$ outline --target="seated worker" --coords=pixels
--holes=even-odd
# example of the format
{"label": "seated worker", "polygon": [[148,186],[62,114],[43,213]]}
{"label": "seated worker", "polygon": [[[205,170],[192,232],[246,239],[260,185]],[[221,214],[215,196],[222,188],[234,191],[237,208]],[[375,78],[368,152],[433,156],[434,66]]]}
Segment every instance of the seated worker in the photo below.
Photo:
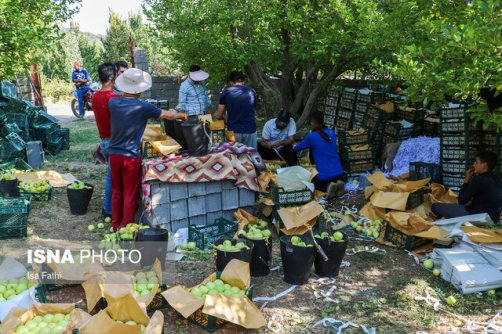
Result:
{"label": "seated worker", "polygon": [[108,103],[110,112],[111,128],[111,137],[109,145],[109,163],[111,175],[112,195],[112,224],[115,231],[119,228],[134,222],[139,200],[142,173],[141,140],[149,118],[156,119],[161,118],[171,120],[179,118],[186,118],[184,114],[171,110],[167,111],[162,110],[147,102],[139,100],[141,93],[149,89],[152,84],[151,76],[146,72],[136,68],[129,68],[121,75],[116,78],[115,84],[118,89],[123,92],[123,96],[110,99]]}
{"label": "seated worker", "polygon": [[296,125],[289,112],[284,110],[282,110],[277,117],[270,120],[265,123],[262,133],[262,140],[258,145],[258,151],[264,160],[275,160],[279,159],[285,161],[289,167],[297,165],[297,156],[292,147],[294,140],[293,136],[296,134]]}
{"label": "seated worker", "polygon": [[498,177],[494,175],[493,170],[497,162],[497,155],[492,152],[486,151],[478,154],[474,163],[473,167],[465,172],[464,183],[460,190],[458,198],[458,204],[436,203],[432,204],[432,212],[438,217],[450,218],[459,217],[472,214],[485,213],[489,214],[494,223],[498,223],[502,209],[502,183]]}
{"label": "seated worker", "polygon": [[315,161],[318,173],[312,180],[316,189],[327,193],[327,198],[330,199],[336,196],[341,196],[344,192],[344,181],[346,177],[343,170],[337,150],[336,135],[334,131],[324,126],[324,117],[322,113],[317,112],[310,115],[310,126],[312,131],[298,144],[294,147],[294,151],[298,152],[306,149],[310,149],[311,158]]}

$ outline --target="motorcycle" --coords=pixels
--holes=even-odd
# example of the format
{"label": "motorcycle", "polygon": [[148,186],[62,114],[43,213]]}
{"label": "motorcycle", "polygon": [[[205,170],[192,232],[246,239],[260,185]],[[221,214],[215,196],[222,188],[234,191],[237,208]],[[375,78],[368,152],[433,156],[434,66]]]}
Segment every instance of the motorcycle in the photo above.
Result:
{"label": "motorcycle", "polygon": [[[85,116],[86,109],[88,111],[92,111],[92,95],[93,95],[95,91],[99,90],[99,84],[96,82],[91,82],[89,85],[89,90],[85,93],[84,98],[84,102],[83,113],[82,117],[86,117]],[[80,118],[78,103],[78,98],[76,89],[71,90],[71,91],[74,98],[71,102],[71,109],[76,118]]]}

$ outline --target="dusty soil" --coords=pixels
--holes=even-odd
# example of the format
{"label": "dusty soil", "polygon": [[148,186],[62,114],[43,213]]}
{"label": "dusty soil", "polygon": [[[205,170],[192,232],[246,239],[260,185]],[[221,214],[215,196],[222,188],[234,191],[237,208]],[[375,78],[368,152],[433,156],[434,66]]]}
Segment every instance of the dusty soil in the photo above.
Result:
{"label": "dusty soil", "polygon": [[[344,258],[351,265],[343,267],[335,281],[321,282],[313,273],[310,282],[297,288],[279,300],[267,303],[257,302],[259,308],[263,306],[263,312],[270,326],[257,331],[249,330],[230,324],[223,327],[218,333],[336,333],[334,327],[312,326],[317,322],[327,317],[376,328],[377,333],[414,333],[421,331],[432,333],[444,333],[449,330],[455,330],[459,333],[473,332],[465,329],[466,322],[445,312],[436,312],[424,302],[415,300],[415,296],[424,296],[426,289],[441,300],[453,293],[459,302],[454,306],[443,306],[447,310],[466,319],[485,322],[492,318],[501,305],[499,292],[494,296],[461,296],[447,283],[425,271],[403,250],[382,246],[372,241],[362,241],[351,231],[347,231],[350,239],[348,249],[363,249],[367,247],[377,247],[385,250],[374,253],[362,252]],[[56,189],[50,202],[34,203],[29,222],[29,236],[27,240],[3,240],[0,244],[0,254],[22,258],[25,247],[34,247],[40,245],[74,247],[80,243],[99,240],[99,235],[87,232],[87,225],[101,222],[101,207],[105,170],[103,166],[95,166],[90,159],[90,151],[97,144],[94,125],[89,120],[69,124],[72,131],[72,149],[56,157],[50,157],[46,167],[64,173],[70,172],[79,179],[95,185],[95,191],[87,214],[83,216],[70,216],[65,190]],[[168,262],[164,275],[168,285],[181,284],[187,286],[195,285],[214,271],[212,253],[205,261],[193,256],[179,262]],[[264,277],[253,277],[254,297],[271,297],[291,287],[282,278],[283,271],[279,269]],[[165,317],[165,333],[204,333],[205,331],[183,319],[171,307],[161,310]],[[80,285],[46,293],[50,302],[78,303],[85,311],[86,307],[85,295]],[[361,191],[347,195],[328,204],[330,210],[341,211],[343,206],[359,208],[365,203]],[[274,266],[281,266],[278,241],[276,236],[273,246]],[[331,296],[334,302],[315,295],[315,290],[327,292],[334,284],[336,288]],[[345,333],[362,333],[362,329],[350,327]]]}

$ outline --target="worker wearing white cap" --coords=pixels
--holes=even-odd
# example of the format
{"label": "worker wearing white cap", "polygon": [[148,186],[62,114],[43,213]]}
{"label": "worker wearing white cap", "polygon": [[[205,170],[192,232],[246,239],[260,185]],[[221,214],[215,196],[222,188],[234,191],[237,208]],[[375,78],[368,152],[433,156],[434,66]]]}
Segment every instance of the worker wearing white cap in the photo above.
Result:
{"label": "worker wearing white cap", "polygon": [[185,81],[181,85],[179,92],[179,99],[177,107],[176,105],[176,110],[185,112],[188,117],[195,116],[204,115],[210,106],[211,105],[211,101],[208,96],[207,90],[203,82],[208,79],[209,75],[207,72],[201,70],[200,66],[196,65],[192,65],[189,70],[189,74]]}

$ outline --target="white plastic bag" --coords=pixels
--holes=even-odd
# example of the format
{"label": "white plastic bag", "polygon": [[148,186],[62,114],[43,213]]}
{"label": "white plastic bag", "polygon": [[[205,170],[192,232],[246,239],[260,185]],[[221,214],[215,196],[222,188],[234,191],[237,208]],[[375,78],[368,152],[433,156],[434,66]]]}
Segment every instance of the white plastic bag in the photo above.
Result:
{"label": "white plastic bag", "polygon": [[281,168],[277,170],[277,179],[279,187],[283,187],[285,191],[290,191],[301,190],[307,187],[312,191],[314,191],[314,185],[310,181],[311,176],[311,172],[302,167],[298,166],[291,167]]}

